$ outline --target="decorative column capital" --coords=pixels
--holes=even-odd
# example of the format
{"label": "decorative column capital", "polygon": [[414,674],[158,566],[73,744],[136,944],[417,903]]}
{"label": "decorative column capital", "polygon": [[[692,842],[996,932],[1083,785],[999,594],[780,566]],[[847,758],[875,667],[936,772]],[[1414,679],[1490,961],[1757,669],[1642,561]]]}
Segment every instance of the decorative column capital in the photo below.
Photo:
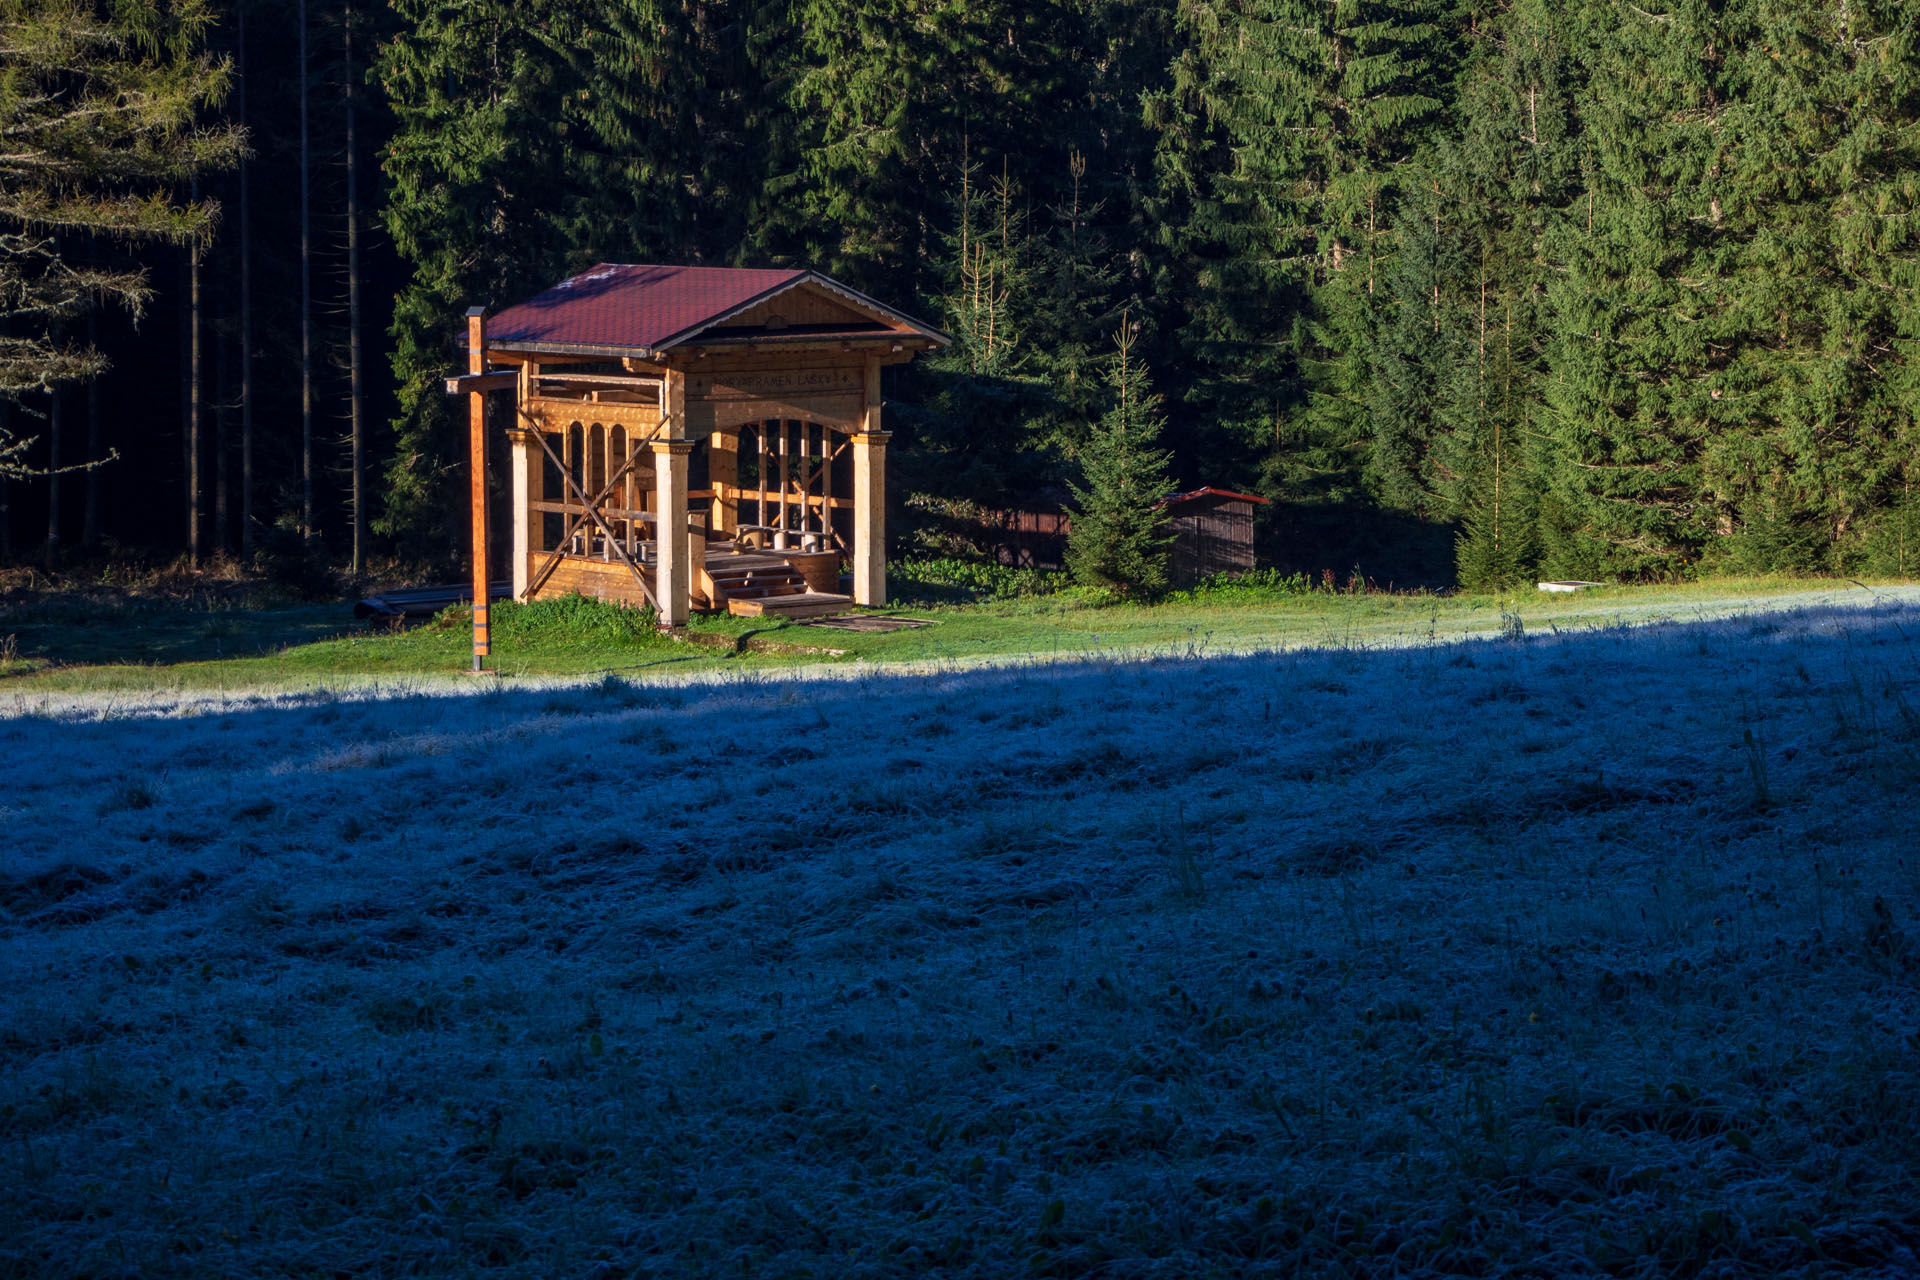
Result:
{"label": "decorative column capital", "polygon": [[651,442],[651,447],[656,455],[686,456],[690,454],[696,442],[681,440],[656,440]]}
{"label": "decorative column capital", "polygon": [[857,431],[851,434],[852,443],[873,447],[884,447],[890,440],[893,433],[885,431]]}

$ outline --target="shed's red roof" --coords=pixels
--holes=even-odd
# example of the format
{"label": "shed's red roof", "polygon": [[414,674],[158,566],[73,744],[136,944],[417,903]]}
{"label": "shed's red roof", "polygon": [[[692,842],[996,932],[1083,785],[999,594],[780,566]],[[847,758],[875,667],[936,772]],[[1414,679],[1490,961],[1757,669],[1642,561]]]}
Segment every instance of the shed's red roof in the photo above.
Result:
{"label": "shed's red roof", "polygon": [[807,281],[861,308],[944,344],[947,339],[936,330],[817,273],[801,269],[756,269],[637,264],[600,264],[490,318],[486,321],[489,343],[511,348],[657,350],[717,327],[754,304]]}
{"label": "shed's red roof", "polygon": [[1164,506],[1210,496],[1265,505],[1269,501],[1261,496],[1230,491],[1211,486],[1203,486],[1194,490],[1172,494],[1162,500]]}
{"label": "shed's red roof", "polygon": [[656,348],[680,334],[737,310],[765,295],[794,284],[808,273],[802,270],[713,268],[638,264],[599,264],[487,319],[489,342],[597,347]]}

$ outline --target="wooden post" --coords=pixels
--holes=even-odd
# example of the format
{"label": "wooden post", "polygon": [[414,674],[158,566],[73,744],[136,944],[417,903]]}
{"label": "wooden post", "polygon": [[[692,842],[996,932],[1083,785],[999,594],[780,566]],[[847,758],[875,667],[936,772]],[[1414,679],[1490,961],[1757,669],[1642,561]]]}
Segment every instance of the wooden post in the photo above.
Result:
{"label": "wooden post", "polygon": [[[471,530],[473,577],[473,672],[483,671],[483,659],[490,654],[487,471],[487,442],[485,426],[485,398],[483,392],[477,390],[469,392],[469,416],[471,487]],[[474,307],[467,310],[469,374],[486,373],[485,308]]]}
{"label": "wooden post", "polygon": [[531,528],[533,517],[529,504],[542,499],[539,484],[542,478],[537,470],[533,453],[535,446],[528,429],[516,428],[508,433],[512,449],[511,475],[513,512],[512,529],[512,561],[511,571],[514,599],[522,600],[527,592],[530,574],[530,558],[534,550]]}
{"label": "wooden post", "polygon": [[853,594],[856,604],[878,608],[886,603],[885,534],[885,447],[891,435],[884,432],[861,432],[852,436],[854,472],[854,496]]}
{"label": "wooden post", "polygon": [[784,550],[789,546],[789,496],[791,465],[790,422],[782,418],[779,422],[778,457],[779,482],[779,516],[775,524],[776,531],[773,537],[773,547]]}
{"label": "wooden post", "polygon": [[[759,461],[758,465],[759,493],[756,523],[765,529],[771,526],[767,511],[768,503],[770,456],[768,436],[768,421],[763,419],[756,427],[756,440]],[[762,537],[768,536],[763,532]]]}
{"label": "wooden post", "polygon": [[675,627],[686,625],[690,609],[691,559],[687,504],[689,457],[694,444],[683,440],[660,440],[652,443],[655,459],[657,507],[655,525],[658,551],[655,584],[660,626]]}
{"label": "wooden post", "polygon": [[734,431],[717,431],[709,437],[709,483],[715,494],[712,504],[709,528],[722,535],[731,535],[739,525],[739,477],[738,454],[740,435]]}
{"label": "wooden post", "polygon": [[821,523],[823,534],[822,550],[832,550],[836,545],[836,535],[833,517],[834,506],[833,473],[836,450],[836,433],[824,424],[821,429],[822,479]]}
{"label": "wooden post", "polygon": [[712,594],[706,578],[706,531],[709,526],[709,512],[691,513],[687,516],[689,557],[689,589],[698,588],[710,607],[713,602]]}
{"label": "wooden post", "polygon": [[891,435],[881,430],[880,362],[870,357],[865,366],[864,429],[852,435],[854,479],[853,595],[857,605],[881,607],[886,603],[885,542],[885,447]]}

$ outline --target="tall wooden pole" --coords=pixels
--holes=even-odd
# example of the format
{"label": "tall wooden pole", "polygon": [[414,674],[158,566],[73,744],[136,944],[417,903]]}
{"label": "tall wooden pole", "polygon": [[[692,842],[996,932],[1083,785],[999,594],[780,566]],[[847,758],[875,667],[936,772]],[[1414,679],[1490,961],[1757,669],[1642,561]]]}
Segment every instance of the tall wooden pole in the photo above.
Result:
{"label": "tall wooden pole", "polygon": [[[469,413],[471,488],[471,534],[473,565],[473,672],[483,671],[483,659],[490,654],[487,459],[484,392],[476,390],[469,393]],[[486,373],[485,308],[474,307],[467,310],[469,374]]]}

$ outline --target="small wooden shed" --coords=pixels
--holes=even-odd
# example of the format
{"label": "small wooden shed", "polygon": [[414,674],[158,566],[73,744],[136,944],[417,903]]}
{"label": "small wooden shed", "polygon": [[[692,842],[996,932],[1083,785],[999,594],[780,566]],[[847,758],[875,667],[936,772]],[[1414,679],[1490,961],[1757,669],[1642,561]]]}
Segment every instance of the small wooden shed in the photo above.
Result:
{"label": "small wooden shed", "polygon": [[865,606],[885,603],[885,433],[881,423],[880,370],[948,342],[944,333],[815,272],[603,263],[497,315],[468,312],[466,376],[448,380],[448,391],[469,395],[476,582],[476,662],[484,649],[487,471],[484,395],[511,392],[515,406],[510,441],[513,593],[520,600],[570,591],[657,609],[662,625],[680,625],[694,607],[739,612],[830,613],[850,603],[838,590],[843,561],[852,569],[851,601]]}
{"label": "small wooden shed", "polygon": [[1255,568],[1253,505],[1267,503],[1262,497],[1205,486],[1169,496],[1161,503],[1167,515],[1167,526],[1173,538],[1169,561],[1169,585],[1184,589],[1211,574],[1242,572]]}

